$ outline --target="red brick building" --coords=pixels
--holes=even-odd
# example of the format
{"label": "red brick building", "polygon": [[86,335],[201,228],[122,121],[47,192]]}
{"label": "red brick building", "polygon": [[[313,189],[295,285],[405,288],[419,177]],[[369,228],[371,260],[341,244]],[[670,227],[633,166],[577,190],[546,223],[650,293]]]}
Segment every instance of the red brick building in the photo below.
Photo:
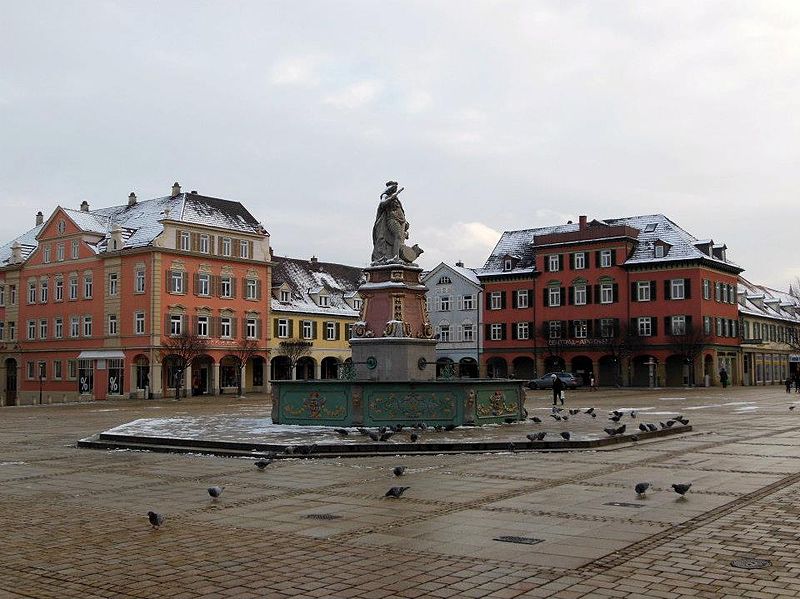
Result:
{"label": "red brick building", "polygon": [[[265,388],[269,305],[263,293],[271,288],[269,236],[255,218],[238,202],[182,192],[176,183],[168,196],[139,202],[133,193],[124,205],[92,210],[85,201],[79,210],[58,207],[46,221],[39,212],[35,227],[0,249],[0,402],[5,405],[55,402],[113,397],[160,397],[172,387],[177,374],[186,393],[214,394],[237,387],[239,372],[233,355],[245,339],[256,339],[259,349],[245,367],[244,388]],[[179,374],[171,357],[162,360],[161,349],[167,340],[184,332],[197,334],[207,342],[208,349]]]}
{"label": "red brick building", "polygon": [[704,374],[715,382],[724,368],[731,382],[739,382],[736,359],[739,341],[736,293],[737,275],[743,270],[725,257],[726,247],[709,240],[698,240],[662,214],[600,221],[581,217],[579,223],[504,233],[478,277],[485,284],[484,337],[481,365],[486,376],[512,375],[523,379],[562,369],[583,375],[586,383],[593,374],[601,385],[678,385],[703,382]]}

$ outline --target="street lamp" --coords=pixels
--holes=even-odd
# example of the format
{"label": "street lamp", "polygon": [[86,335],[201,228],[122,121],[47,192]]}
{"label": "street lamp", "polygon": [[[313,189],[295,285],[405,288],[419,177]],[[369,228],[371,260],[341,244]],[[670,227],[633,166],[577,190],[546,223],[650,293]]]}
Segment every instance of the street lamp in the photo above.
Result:
{"label": "street lamp", "polygon": [[40,371],[39,378],[39,404],[41,405],[43,402],[42,403],[43,385],[44,376]]}

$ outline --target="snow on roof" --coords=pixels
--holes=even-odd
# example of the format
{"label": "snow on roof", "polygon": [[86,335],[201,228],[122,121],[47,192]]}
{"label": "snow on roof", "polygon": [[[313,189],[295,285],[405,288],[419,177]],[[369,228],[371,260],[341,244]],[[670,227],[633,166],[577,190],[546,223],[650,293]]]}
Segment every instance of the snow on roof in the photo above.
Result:
{"label": "snow on roof", "polygon": [[[762,285],[756,285],[740,276],[737,291],[739,296],[745,298],[739,305],[740,312],[760,317],[778,319],[795,323],[800,323],[800,298],[796,297],[785,291],[776,290]],[[798,312],[794,314],[789,310],[793,307]]]}
{"label": "snow on roof", "polygon": [[[357,290],[363,279],[363,270],[357,267],[317,261],[315,265],[307,260],[273,256],[273,270],[272,283],[274,287],[288,286],[291,290],[289,302],[282,302],[275,298],[271,300],[272,311],[306,313],[357,318],[360,312],[345,300],[355,298]],[[319,305],[310,295],[327,295],[329,305],[325,307]]]}
{"label": "snow on roof", "polygon": [[480,281],[474,269],[461,266],[450,265],[443,262],[429,271],[422,273],[420,279],[424,284],[432,275],[432,274],[441,270],[449,270],[457,274],[466,279],[475,285],[480,287]]}
{"label": "snow on roof", "polygon": [[36,238],[45,224],[35,226],[23,234],[0,247],[0,266],[4,266],[10,264],[12,252],[11,250],[12,246],[15,242],[19,243],[21,247],[21,256],[24,261],[36,249],[38,242]]}

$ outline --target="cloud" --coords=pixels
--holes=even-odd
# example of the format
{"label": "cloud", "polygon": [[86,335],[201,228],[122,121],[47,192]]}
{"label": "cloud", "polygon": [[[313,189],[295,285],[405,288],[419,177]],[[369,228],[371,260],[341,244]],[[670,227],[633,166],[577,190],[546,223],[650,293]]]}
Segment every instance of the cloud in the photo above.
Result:
{"label": "cloud", "polygon": [[337,92],[330,94],[325,97],[324,102],[335,107],[345,109],[352,110],[360,108],[372,103],[379,95],[383,89],[383,85],[380,81],[374,80],[364,80],[352,84]]}
{"label": "cloud", "polygon": [[433,100],[431,94],[423,90],[415,90],[407,93],[405,100],[405,111],[410,114],[418,114],[426,111],[430,109],[433,103]]}
{"label": "cloud", "polygon": [[456,222],[444,227],[424,226],[413,232],[414,241],[418,240],[425,252],[420,259],[420,263],[426,268],[432,268],[441,262],[452,264],[459,260],[463,261],[467,267],[481,267],[501,236],[500,232],[481,222],[473,221],[471,222]]}
{"label": "cloud", "polygon": [[284,59],[275,63],[270,70],[270,80],[274,85],[285,86],[313,86],[319,84],[319,76],[317,71],[320,61],[319,57],[297,56]]}

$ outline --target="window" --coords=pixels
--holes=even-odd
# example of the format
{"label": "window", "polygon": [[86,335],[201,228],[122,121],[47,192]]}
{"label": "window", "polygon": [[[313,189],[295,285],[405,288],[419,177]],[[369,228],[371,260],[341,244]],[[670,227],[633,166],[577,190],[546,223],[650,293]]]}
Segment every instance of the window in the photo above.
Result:
{"label": "window", "polygon": [[356,310],[360,310],[362,306],[362,300],[357,298],[355,298],[351,301],[353,301],[353,308]]}
{"label": "window", "polygon": [[118,322],[116,314],[108,314],[108,333],[110,336],[114,336],[118,334]]}
{"label": "window", "polygon": [[67,372],[68,370],[67,378],[74,381],[77,377],[77,360],[73,359],[69,359],[71,360],[67,360],[67,367],[68,365]]}
{"label": "window", "polygon": [[118,293],[118,273],[109,273],[108,284],[109,296],[116,296]]}
{"label": "window", "polygon": [[221,241],[221,254],[224,256],[231,256],[231,238],[227,237],[223,237]]}
{"label": "window", "polygon": [[232,338],[232,317],[220,317],[220,337],[225,338]]}
{"label": "window", "polygon": [[53,378],[56,380],[62,380],[62,362],[59,360],[54,360],[53,363]]}
{"label": "window", "polygon": [[202,296],[209,296],[211,292],[211,275],[206,273],[202,273],[197,275],[197,295]]}
{"label": "window", "polygon": [[528,290],[516,290],[516,297],[517,303],[516,301],[517,308],[528,308]]}
{"label": "window", "polygon": [[652,336],[652,322],[650,317],[640,317],[637,319],[638,329],[638,334],[641,336]]}
{"label": "window", "polygon": [[35,377],[35,363],[32,361],[28,361],[27,364],[27,378],[30,379],[34,379]]}
{"label": "window", "polygon": [[209,236],[206,234],[201,234],[199,238],[199,251],[202,253],[209,253]]}
{"label": "window", "polygon": [[78,283],[76,275],[71,275],[69,281],[69,300],[76,300],[78,293]]}
{"label": "window", "polygon": [[240,240],[240,257],[243,258],[249,258],[249,242],[245,240]]}
{"label": "window", "polygon": [[170,292],[180,294],[184,293],[184,272],[180,271],[171,271],[170,282]]}
{"label": "window", "polygon": [[180,232],[179,239],[179,250],[189,251],[191,246],[190,245],[190,236],[188,232]]}
{"label": "window", "polygon": [[145,271],[141,269],[137,269],[135,272],[135,293],[144,293],[145,289]]}
{"label": "window", "polygon": [[330,303],[329,302],[329,296],[325,295],[320,295],[319,298],[319,303],[320,307],[329,307]]}
{"label": "window", "polygon": [[560,255],[548,255],[548,271],[552,272],[556,272],[560,270]]}
{"label": "window", "polygon": [[58,317],[54,319],[54,336],[57,340],[63,338],[63,318]]}
{"label": "window", "polygon": [[474,341],[474,326],[471,324],[463,324],[462,327],[462,337],[463,341],[468,342]]}
{"label": "window", "polygon": [[575,305],[586,305],[587,301],[587,286],[582,284],[583,285],[576,285],[573,290],[573,299]]}
{"label": "window", "polygon": [[613,303],[614,299],[614,289],[612,283],[602,283],[600,286],[600,304],[608,304]]}
{"label": "window", "polygon": [[0,340],[1,342],[4,338],[4,321],[0,321]]}
{"label": "window", "polygon": [[183,324],[183,319],[182,315],[170,315],[170,335],[174,336],[178,336],[182,334]]}
{"label": "window", "polygon": [[557,339],[561,338],[561,321],[549,321],[549,339]]}
{"label": "window", "polygon": [[615,333],[615,323],[614,319],[609,318],[605,318],[600,320],[600,331],[601,337],[606,338],[610,338],[614,337]]}
{"label": "window", "polygon": [[721,283],[717,282],[715,282],[715,301],[720,302],[721,300]]}
{"label": "window", "polygon": [[253,300],[257,299],[257,280],[253,279],[246,279],[246,298]]}
{"label": "window", "polygon": [[11,306],[15,306],[17,301],[17,289],[16,285],[12,284],[13,285],[9,285],[9,301]]}
{"label": "window", "polygon": [[302,335],[303,339],[313,339],[313,325],[312,321],[303,320],[302,323]]}
{"label": "window", "polygon": [[229,276],[224,276],[220,278],[220,297],[225,298],[229,298],[233,297],[232,284],[232,278]]}
{"label": "window", "polygon": [[74,259],[78,259],[79,257],[79,241],[77,240],[72,240],[71,245],[71,258]]}
{"label": "window", "polygon": [[684,299],[684,279],[671,279],[671,288],[670,299]]}
{"label": "window", "polygon": [[576,270],[585,269],[586,267],[586,256],[584,252],[574,253],[573,263]]}
{"label": "window", "polygon": [[278,319],[278,338],[289,338],[289,323],[288,319]]}
{"label": "window", "polygon": [[80,359],[78,362],[79,393],[84,394],[90,394],[93,390],[93,373],[94,361],[90,359]]}
{"label": "window", "polygon": [[32,304],[36,302],[36,282],[29,282],[28,287],[28,304]]}
{"label": "window", "polygon": [[39,325],[39,338],[43,340],[48,338],[48,319],[41,319]]}
{"label": "window", "polygon": [[5,305],[5,287],[4,285],[0,285],[0,307],[6,306]]}
{"label": "window", "polygon": [[559,287],[550,287],[548,290],[548,306],[552,307],[561,305],[561,291]]}
{"label": "window", "polygon": [[207,337],[209,333],[209,317],[204,315],[205,316],[198,316],[197,321],[196,334],[201,337]]}
{"label": "window", "polygon": [[145,334],[145,316],[144,312],[136,312],[134,316],[134,328],[135,334],[140,335]]}
{"label": "window", "polygon": [[58,243],[56,246],[56,260],[60,262],[64,260],[65,256],[64,245],[63,243]]}
{"label": "window", "polygon": [[70,337],[74,338],[79,336],[80,332],[80,319],[76,316],[72,316],[70,319]]}
{"label": "window", "polygon": [[603,268],[610,267],[612,266],[612,250],[601,250],[599,255],[600,257],[600,262],[599,266]]}
{"label": "window", "polygon": [[27,325],[27,340],[35,340],[36,336],[36,320],[28,320]]}
{"label": "window", "polygon": [[530,326],[528,322],[520,322],[516,323],[516,327],[517,339],[524,340],[529,339],[530,335]]}
{"label": "window", "polygon": [[575,338],[587,338],[588,334],[587,320],[574,320],[573,323],[573,334]]}
{"label": "window", "polygon": [[722,302],[725,303],[729,303],[729,287],[727,284],[723,284],[722,287]]}
{"label": "window", "polygon": [[92,274],[88,273],[84,275],[84,299],[91,299],[93,294],[93,279]]}
{"label": "window", "polygon": [[452,282],[449,276],[441,276],[437,282],[437,285],[442,285],[451,284]]}
{"label": "window", "polygon": [[46,362],[44,361],[39,361],[38,364],[38,377],[43,380],[46,379]]}
{"label": "window", "polygon": [[346,325],[347,327],[347,338],[350,339],[353,337],[353,326],[355,326],[351,323]]}
{"label": "window", "polygon": [[88,337],[92,337],[92,316],[84,316],[83,323],[83,336]]}
{"label": "window", "polygon": [[502,340],[503,336],[502,335],[502,324],[490,324],[490,340]]}
{"label": "window", "polygon": [[475,295],[463,295],[463,301],[462,305],[464,310],[475,310]]}
{"label": "window", "polygon": [[336,337],[336,323],[332,322],[325,322],[325,340],[334,340]]}
{"label": "window", "polygon": [[502,309],[502,292],[491,292],[489,298],[490,296],[490,310],[498,310]]}
{"label": "window", "polygon": [[450,297],[448,296],[441,296],[439,299],[439,310],[442,311],[449,311],[450,309]]}
{"label": "window", "polygon": [[703,279],[703,298],[707,300],[710,299],[711,294],[710,287],[710,280],[706,279]]}
{"label": "window", "polygon": [[55,279],[55,301],[59,302],[63,300],[63,290],[64,286],[63,284],[63,280],[60,276]]}
{"label": "window", "polygon": [[51,246],[47,244],[44,248],[43,253],[43,262],[46,263],[50,263],[51,261]]}
{"label": "window", "polygon": [[246,321],[246,337],[249,339],[254,339],[258,337],[257,330],[257,320],[254,318],[248,318]]}
{"label": "window", "polygon": [[646,302],[651,300],[651,287],[649,281],[639,281],[636,283],[637,297],[637,301],[642,302]]}
{"label": "window", "polygon": [[47,303],[49,296],[49,282],[46,280],[42,280],[40,283],[40,303]]}
{"label": "window", "polygon": [[438,341],[443,342],[450,342],[450,324],[443,324],[439,326],[439,330]]}
{"label": "window", "polygon": [[285,303],[291,302],[290,301],[290,292],[285,290],[281,290],[280,293],[280,302]]}
{"label": "window", "polygon": [[656,245],[654,249],[654,254],[655,258],[663,258],[664,256],[664,246],[662,245]]}
{"label": "window", "polygon": [[[722,335],[726,337],[730,336],[730,332],[729,319],[722,319],[723,329]],[[770,327],[770,341],[774,340],[774,336],[772,333],[772,327]]]}
{"label": "window", "polygon": [[9,342],[10,341],[16,341],[16,328],[15,321],[8,321]]}
{"label": "window", "polygon": [[671,333],[674,335],[684,335],[686,332],[686,317],[683,315],[676,316],[671,316]]}
{"label": "window", "polygon": [[505,271],[509,271],[512,270],[512,260],[508,259],[504,260],[504,269]]}
{"label": "window", "polygon": [[63,235],[65,231],[66,225],[65,221],[64,219],[60,219],[57,224],[57,230],[59,234]]}

